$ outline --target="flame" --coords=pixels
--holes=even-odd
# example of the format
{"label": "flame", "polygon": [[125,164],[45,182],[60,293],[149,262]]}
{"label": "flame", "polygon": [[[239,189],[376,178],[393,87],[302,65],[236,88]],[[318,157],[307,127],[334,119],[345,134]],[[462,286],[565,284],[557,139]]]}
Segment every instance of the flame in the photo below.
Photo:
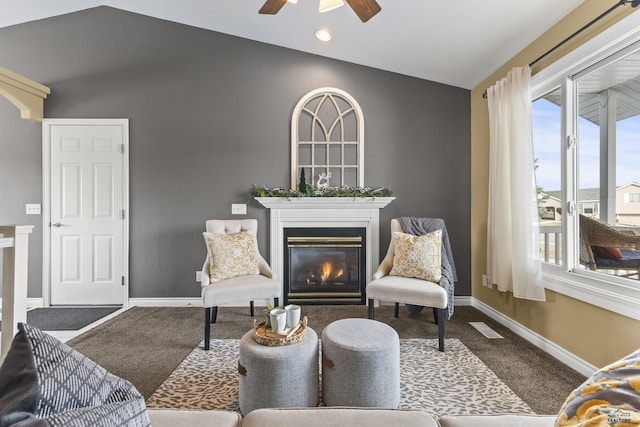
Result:
{"label": "flame", "polygon": [[337,272],[338,273],[333,273],[333,271],[331,263],[327,262],[325,262],[322,266],[322,270],[321,279],[324,283],[325,282],[331,278],[335,278],[339,277],[343,274],[343,270],[342,269]]}

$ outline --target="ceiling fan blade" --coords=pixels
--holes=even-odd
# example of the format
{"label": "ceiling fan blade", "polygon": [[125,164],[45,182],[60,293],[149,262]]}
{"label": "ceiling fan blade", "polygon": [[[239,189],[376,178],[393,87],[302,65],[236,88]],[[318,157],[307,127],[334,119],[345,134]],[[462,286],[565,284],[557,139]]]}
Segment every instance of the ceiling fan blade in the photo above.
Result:
{"label": "ceiling fan blade", "polygon": [[361,20],[362,22],[366,22],[382,10],[378,3],[374,0],[345,0]]}
{"label": "ceiling fan blade", "polygon": [[283,6],[287,1],[288,0],[267,0],[259,11],[260,14],[276,14]]}

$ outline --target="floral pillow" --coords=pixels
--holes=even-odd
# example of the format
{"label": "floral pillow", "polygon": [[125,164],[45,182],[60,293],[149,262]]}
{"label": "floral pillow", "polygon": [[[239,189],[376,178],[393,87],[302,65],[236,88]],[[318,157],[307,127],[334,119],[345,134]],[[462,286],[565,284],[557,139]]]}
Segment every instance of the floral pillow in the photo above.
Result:
{"label": "floral pillow", "polygon": [[419,236],[398,232],[393,232],[392,238],[395,246],[395,254],[392,269],[389,274],[392,275],[426,280],[438,283],[441,277],[441,258],[442,230],[434,230],[436,231]]}
{"label": "floral pillow", "polygon": [[208,250],[210,269],[210,277],[212,282],[247,275],[252,275],[259,274],[258,264],[256,259],[255,238],[252,234],[246,231],[233,234],[216,234],[208,232],[202,233]]}
{"label": "floral pillow", "polygon": [[640,349],[630,355],[599,370],[569,395],[562,408],[556,420],[556,427],[587,427],[596,426],[617,427],[640,426]]}

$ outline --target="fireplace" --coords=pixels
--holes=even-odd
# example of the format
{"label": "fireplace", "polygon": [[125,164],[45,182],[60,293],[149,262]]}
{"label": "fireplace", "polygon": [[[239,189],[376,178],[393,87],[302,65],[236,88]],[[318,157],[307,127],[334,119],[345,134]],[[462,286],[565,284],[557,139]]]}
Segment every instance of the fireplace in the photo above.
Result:
{"label": "fireplace", "polygon": [[[364,257],[365,267],[360,271],[361,289],[362,296],[357,301],[350,304],[358,304],[365,301],[366,297],[362,291],[371,278],[380,261],[379,254],[380,241],[379,236],[379,211],[393,201],[395,197],[377,197],[373,198],[347,197],[304,197],[300,198],[256,197],[256,201],[270,210],[270,265],[275,279],[285,282],[289,270],[285,268],[285,260],[288,256],[287,242],[284,236],[284,231],[291,228],[304,229],[320,228],[326,230],[332,229],[353,228],[365,230],[360,254],[361,258],[360,263]],[[283,300],[287,301],[287,291],[283,295]],[[338,303],[334,298],[333,303]]]}
{"label": "fireplace", "polygon": [[285,303],[308,304],[365,304],[366,237],[366,228],[356,227],[340,227],[334,228],[314,227],[296,228],[284,228],[283,236],[284,262],[283,293]]}

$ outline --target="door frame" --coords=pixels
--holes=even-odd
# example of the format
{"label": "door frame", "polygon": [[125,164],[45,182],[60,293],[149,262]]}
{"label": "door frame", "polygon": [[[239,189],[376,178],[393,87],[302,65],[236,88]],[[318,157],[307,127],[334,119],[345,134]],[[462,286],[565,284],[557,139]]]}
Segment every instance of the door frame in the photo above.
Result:
{"label": "door frame", "polygon": [[51,151],[50,147],[51,127],[56,125],[77,126],[121,126],[123,130],[123,150],[122,187],[124,216],[123,223],[123,273],[124,277],[123,296],[123,307],[128,307],[129,303],[129,220],[130,216],[129,193],[129,119],[42,119],[42,154],[43,204],[42,208],[43,242],[42,287],[43,306],[48,308],[51,304],[51,262],[50,255],[51,229],[50,225],[51,205],[50,177],[51,169]]}

